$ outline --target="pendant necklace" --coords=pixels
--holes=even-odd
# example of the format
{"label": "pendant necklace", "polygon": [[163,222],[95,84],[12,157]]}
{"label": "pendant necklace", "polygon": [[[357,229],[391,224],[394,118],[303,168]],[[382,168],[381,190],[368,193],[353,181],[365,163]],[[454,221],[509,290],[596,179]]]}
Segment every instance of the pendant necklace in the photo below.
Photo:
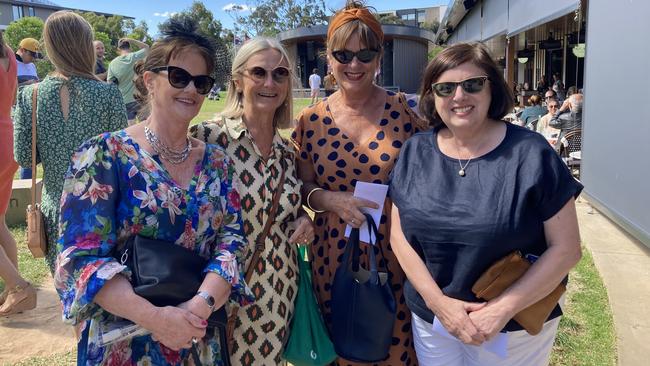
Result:
{"label": "pendant necklace", "polygon": [[458,175],[462,177],[464,177],[466,174],[465,170],[472,159],[471,157],[470,160],[469,158],[463,167],[463,164],[462,164],[460,159],[457,159],[459,164],[460,170],[458,171]]}

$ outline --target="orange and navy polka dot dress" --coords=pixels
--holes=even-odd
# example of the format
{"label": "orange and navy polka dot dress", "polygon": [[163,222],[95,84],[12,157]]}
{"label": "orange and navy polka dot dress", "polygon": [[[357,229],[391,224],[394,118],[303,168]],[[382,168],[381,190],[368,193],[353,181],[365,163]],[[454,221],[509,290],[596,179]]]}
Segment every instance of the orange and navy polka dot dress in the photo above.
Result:
{"label": "orange and navy polka dot dress", "polygon": [[[388,92],[384,113],[378,124],[378,131],[373,137],[361,144],[357,144],[350,139],[339,129],[330,112],[327,99],[304,109],[299,116],[292,138],[299,151],[299,158],[312,164],[316,177],[316,183],[325,190],[353,192],[357,181],[386,184],[402,145],[410,136],[426,127],[426,123],[419,118],[411,108],[416,106],[413,100],[407,101],[403,94]],[[313,284],[326,324],[331,325],[330,310],[331,286],[336,270],[340,263],[347,240],[344,236],[346,224],[333,212],[324,212],[315,215],[315,241],[311,248],[312,252]],[[397,303],[397,316],[393,333],[393,340],[388,359],[375,365],[417,365],[411,332],[410,312],[406,305],[403,290],[403,284],[406,278],[391,248],[389,241],[391,200],[387,198],[384,206],[379,229],[379,236],[392,276],[392,286]],[[369,247],[364,245],[361,260],[366,269],[368,256],[366,252]],[[337,365],[356,365],[356,363],[338,358]],[[381,255],[375,250],[379,260]]]}

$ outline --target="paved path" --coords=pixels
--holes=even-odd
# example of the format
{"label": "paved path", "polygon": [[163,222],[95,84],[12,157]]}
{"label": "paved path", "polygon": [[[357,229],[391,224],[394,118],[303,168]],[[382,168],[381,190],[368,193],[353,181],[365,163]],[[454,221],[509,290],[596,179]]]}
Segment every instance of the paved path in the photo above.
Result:
{"label": "paved path", "polygon": [[48,276],[46,281],[37,289],[37,309],[8,317],[0,317],[0,364],[12,364],[18,361],[37,356],[46,356],[66,352],[75,348],[74,332],[72,327],[64,325],[61,320],[60,302],[53,285],[52,279]]}
{"label": "paved path", "polygon": [[618,354],[618,365],[625,366],[650,366],[650,250],[641,243],[626,233],[618,226],[590,206],[584,199],[580,199],[577,205],[578,216],[582,240],[591,252],[596,266],[606,286],[616,331]]}

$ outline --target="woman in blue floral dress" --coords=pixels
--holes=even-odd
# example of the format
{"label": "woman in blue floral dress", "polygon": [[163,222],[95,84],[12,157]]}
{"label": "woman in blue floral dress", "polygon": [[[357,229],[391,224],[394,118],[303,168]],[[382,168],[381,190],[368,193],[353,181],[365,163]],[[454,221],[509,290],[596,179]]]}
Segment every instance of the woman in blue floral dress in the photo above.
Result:
{"label": "woman in blue floral dress", "polygon": [[[244,245],[239,194],[233,187],[234,171],[232,164],[220,148],[188,137],[186,131],[191,120],[198,112],[214,81],[208,74],[214,69],[214,49],[210,42],[195,33],[195,24],[191,21],[180,22],[170,21],[164,26],[163,39],[154,44],[147,59],[136,67],[138,89],[151,110],[150,117],[142,123],[117,132],[101,135],[84,143],[74,155],[64,185],[60,223],[59,253],[54,282],[62,300],[64,321],[84,326],[78,349],[78,365],[169,365],[194,364],[188,350],[195,341],[202,364],[222,365],[218,333],[206,335],[206,318],[229,299],[244,305],[253,300],[253,295],[245,283],[240,262]],[[203,270],[206,275],[197,295],[178,306],[157,307],[135,294],[129,281],[130,270],[114,258],[117,247],[128,238],[135,235],[176,243],[210,260]],[[124,320],[135,322],[150,333],[102,346],[98,337],[100,328]]]}

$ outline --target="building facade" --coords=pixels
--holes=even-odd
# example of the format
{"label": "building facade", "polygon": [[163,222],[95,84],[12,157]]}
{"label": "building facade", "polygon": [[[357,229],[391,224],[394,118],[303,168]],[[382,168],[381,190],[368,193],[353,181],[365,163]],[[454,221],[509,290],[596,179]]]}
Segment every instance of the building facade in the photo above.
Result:
{"label": "building facade", "polygon": [[[435,34],[428,30],[413,26],[395,25],[389,25],[383,24],[382,28],[385,34],[384,53],[377,81],[378,85],[411,93],[415,93],[419,87],[420,77],[428,61],[428,45],[433,41]],[[326,74],[328,69],[325,43],[327,31],[327,25],[319,25],[310,27],[303,27],[283,32],[277,36],[287,49],[294,65],[301,85],[295,87],[307,88],[309,76],[314,68],[318,69],[318,73],[322,76]]]}

